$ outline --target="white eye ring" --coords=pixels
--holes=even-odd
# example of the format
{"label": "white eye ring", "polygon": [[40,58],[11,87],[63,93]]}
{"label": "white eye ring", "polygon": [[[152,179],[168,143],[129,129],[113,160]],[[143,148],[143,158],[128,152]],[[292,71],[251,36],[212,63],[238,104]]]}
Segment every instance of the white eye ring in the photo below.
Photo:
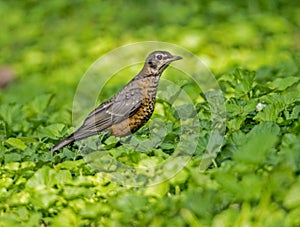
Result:
{"label": "white eye ring", "polygon": [[156,57],[157,60],[162,60],[162,55],[160,54],[159,53]]}

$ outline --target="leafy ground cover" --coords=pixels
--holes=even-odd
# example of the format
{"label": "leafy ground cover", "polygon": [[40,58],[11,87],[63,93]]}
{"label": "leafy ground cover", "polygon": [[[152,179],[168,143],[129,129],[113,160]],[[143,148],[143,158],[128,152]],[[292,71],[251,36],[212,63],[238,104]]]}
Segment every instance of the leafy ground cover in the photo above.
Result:
{"label": "leafy ground cover", "polygon": [[[232,2],[217,1],[174,3],[170,1],[130,2],[115,1],[113,5],[109,2],[79,1],[51,1],[40,3],[33,1],[0,2],[0,13],[5,19],[1,26],[0,41],[1,47],[0,64],[15,71],[15,78],[6,88],[1,90],[0,103],[0,226],[300,226],[300,121],[300,70],[299,34],[300,8],[297,2],[272,1]],[[91,63],[108,51],[125,44],[144,40],[155,40],[176,43],[199,55],[216,76],[225,97],[226,111],[226,132],[221,151],[215,160],[215,164],[205,171],[199,171],[199,166],[208,141],[211,128],[210,108],[202,93],[195,97],[195,108],[200,125],[199,138],[195,152],[181,171],[172,178],[151,186],[130,187],[119,183],[112,177],[133,176],[143,184],[149,179],[163,178],[164,174],[174,171],[174,162],[152,172],[130,172],[115,164],[114,160],[132,167],[145,167],[168,160],[179,141],[179,134],[190,133],[180,131],[176,112],[162,100],[158,100],[157,109],[152,120],[167,126],[164,132],[156,131],[157,138],[165,138],[158,146],[136,153],[134,139],[131,145],[115,147],[117,141],[115,137],[101,138],[105,149],[98,160],[104,167],[96,172],[86,163],[78,149],[68,147],[55,154],[48,152],[52,145],[72,131],[71,108],[76,85]],[[149,133],[150,122],[135,135],[137,139],[146,140]],[[124,84],[114,84],[106,89],[103,95],[109,97]],[[176,78],[176,71],[169,70],[170,78]]]}

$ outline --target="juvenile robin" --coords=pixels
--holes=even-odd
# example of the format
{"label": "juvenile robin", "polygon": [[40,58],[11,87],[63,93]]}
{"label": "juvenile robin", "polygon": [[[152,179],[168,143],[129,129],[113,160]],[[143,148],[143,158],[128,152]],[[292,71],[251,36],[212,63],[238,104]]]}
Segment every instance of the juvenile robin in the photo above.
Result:
{"label": "juvenile robin", "polygon": [[162,73],[168,66],[172,62],[183,58],[179,56],[174,56],[166,51],[153,51],[147,58],[141,71],[121,90],[111,98],[100,105],[87,116],[82,125],[77,130],[54,146],[51,150],[53,152],[77,140],[81,140],[87,137],[104,132],[108,132],[115,136],[120,137],[126,136],[137,131],[140,128],[149,120],[154,110],[159,80]]}

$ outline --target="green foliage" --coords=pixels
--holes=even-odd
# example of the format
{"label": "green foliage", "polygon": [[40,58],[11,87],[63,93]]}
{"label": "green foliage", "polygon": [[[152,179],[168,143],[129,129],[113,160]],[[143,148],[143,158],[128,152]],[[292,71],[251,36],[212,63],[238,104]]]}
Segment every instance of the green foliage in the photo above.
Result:
{"label": "green foliage", "polygon": [[[0,91],[0,226],[300,226],[300,220],[300,96],[299,7],[297,1],[181,1],[116,1],[57,1],[38,2],[30,1],[0,1],[0,13],[4,19],[1,23],[0,43],[1,47],[0,66],[7,65],[14,70],[16,79],[6,88]],[[176,109],[162,100],[158,100],[155,112],[150,122],[133,136],[130,141],[122,140],[123,146],[118,146],[118,139],[114,137],[98,136],[99,140],[85,140],[84,144],[98,151],[84,156],[76,146],[63,148],[57,153],[48,152],[54,143],[72,132],[71,109],[75,88],[80,78],[94,60],[106,52],[124,44],[145,40],[156,40],[175,43],[187,48],[201,57],[208,66],[214,72],[225,97],[226,113],[226,132],[221,150],[211,166],[204,172],[199,172],[199,166],[209,140],[212,127],[211,112],[218,108],[208,106],[204,94],[192,94],[196,112],[191,114],[193,105],[178,105]],[[117,82],[104,88],[105,96],[110,96],[124,85]],[[191,81],[178,81],[188,95],[195,90]],[[174,98],[174,90],[170,85],[164,93],[170,100]],[[177,80],[176,71],[169,70],[169,80]],[[197,137],[192,133],[194,126],[199,129]],[[192,155],[189,148],[196,144],[196,150]],[[199,126],[193,120],[196,114]],[[189,144],[179,144],[184,139]],[[185,116],[180,122],[179,115]],[[96,164],[94,172],[92,160]],[[186,124],[193,127],[180,127]],[[135,186],[130,185],[134,179]],[[177,171],[178,165],[183,168]]]}

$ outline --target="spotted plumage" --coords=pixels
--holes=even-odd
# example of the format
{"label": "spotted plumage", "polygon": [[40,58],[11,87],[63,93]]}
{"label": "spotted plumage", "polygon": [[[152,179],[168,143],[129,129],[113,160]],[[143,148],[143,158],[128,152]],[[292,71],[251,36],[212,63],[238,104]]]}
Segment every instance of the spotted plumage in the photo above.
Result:
{"label": "spotted plumage", "polygon": [[172,61],[181,59],[181,56],[174,56],[166,51],[154,51],[147,57],[143,67],[139,74],[132,79],[125,87],[110,99],[100,105],[87,116],[81,127],[79,127],[76,131],[53,147],[50,151],[55,151],[77,140],[80,140],[93,135],[106,131],[118,137],[122,137],[135,132],[145,124],[150,118],[154,110],[154,108],[159,80],[162,73]]}

